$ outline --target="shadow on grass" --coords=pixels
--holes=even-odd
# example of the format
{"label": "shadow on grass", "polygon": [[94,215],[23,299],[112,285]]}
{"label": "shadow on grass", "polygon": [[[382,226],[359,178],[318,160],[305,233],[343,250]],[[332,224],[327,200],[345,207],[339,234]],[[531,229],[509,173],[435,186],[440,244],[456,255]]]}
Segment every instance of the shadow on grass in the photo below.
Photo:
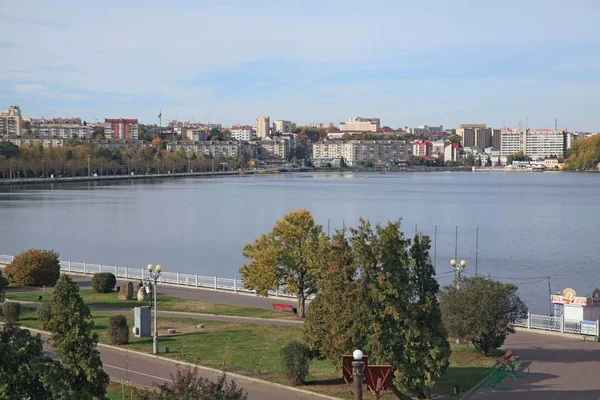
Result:
{"label": "shadow on grass", "polygon": [[344,379],[340,378],[330,378],[332,379],[315,380],[311,380],[306,382],[305,385],[308,386],[334,386],[345,385]]}

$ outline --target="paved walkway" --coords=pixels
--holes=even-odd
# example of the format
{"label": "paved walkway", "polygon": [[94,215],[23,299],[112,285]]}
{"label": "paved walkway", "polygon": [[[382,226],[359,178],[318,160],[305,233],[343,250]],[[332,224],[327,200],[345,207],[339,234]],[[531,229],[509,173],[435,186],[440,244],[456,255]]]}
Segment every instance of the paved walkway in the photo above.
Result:
{"label": "paved walkway", "polygon": [[528,377],[518,379],[516,388],[510,391],[494,390],[487,388],[478,389],[468,400],[494,400],[498,399],[533,400],[600,400],[600,343],[538,333],[519,331],[508,338],[503,348],[514,350],[521,360],[530,362],[530,373]]}
{"label": "paved walkway", "polygon": [[[137,386],[152,387],[154,383],[161,384],[165,382],[170,382],[170,375],[175,374],[177,362],[160,358],[142,355],[122,349],[99,345],[98,350],[100,351],[105,371],[109,374],[112,380],[119,382],[123,381],[130,382]],[[235,377],[229,375],[228,379],[236,381],[237,386],[248,390],[248,400],[279,400],[283,399],[298,400],[314,400],[326,398],[335,399],[332,397],[300,392],[278,385],[273,385],[239,376]],[[199,369],[199,375],[215,381],[221,374],[207,369]],[[44,350],[55,357],[56,355],[48,344],[44,344]],[[41,335],[46,340],[48,335]]]}

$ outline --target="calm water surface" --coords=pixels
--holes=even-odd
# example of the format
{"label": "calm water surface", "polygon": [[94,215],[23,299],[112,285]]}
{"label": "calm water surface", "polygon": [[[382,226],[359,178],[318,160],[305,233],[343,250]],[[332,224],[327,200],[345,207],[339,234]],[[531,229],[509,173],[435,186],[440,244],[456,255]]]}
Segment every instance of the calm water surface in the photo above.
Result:
{"label": "calm water surface", "polygon": [[449,260],[455,256],[455,226],[459,226],[458,258],[468,260],[467,273],[475,273],[475,229],[479,227],[478,273],[519,283],[521,294],[534,312],[548,312],[548,283],[545,277],[551,276],[552,292],[571,285],[581,294],[587,294],[600,285],[600,247],[597,243],[600,233],[600,175],[559,173],[389,173],[385,174],[305,174],[217,179],[193,179],[71,184],[37,187],[0,188],[0,254],[14,254],[29,248],[53,248],[66,260],[141,267],[149,263],[162,263],[167,270],[230,277],[238,276],[238,268],[244,262],[241,252],[243,245],[271,228],[276,220],[288,211],[303,207],[309,209],[326,231],[329,220],[330,230],[356,224],[360,216],[379,223],[402,218],[405,232],[411,237],[416,229],[432,236],[437,225],[436,265],[442,284],[451,282]]}

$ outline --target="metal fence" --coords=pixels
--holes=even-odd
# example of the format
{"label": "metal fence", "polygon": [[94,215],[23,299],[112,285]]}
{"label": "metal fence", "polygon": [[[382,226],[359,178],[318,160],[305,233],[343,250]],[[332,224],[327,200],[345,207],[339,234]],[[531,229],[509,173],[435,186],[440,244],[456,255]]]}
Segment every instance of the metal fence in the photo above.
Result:
{"label": "metal fence", "polygon": [[593,336],[600,339],[600,321],[584,321],[568,320],[563,317],[541,315],[528,313],[527,317],[516,322],[513,326],[523,327],[528,329],[552,331],[564,333],[568,333],[577,334],[585,336]]}
{"label": "metal fence", "polygon": [[[240,293],[255,293],[255,291],[244,288],[243,282],[236,278],[226,278],[214,276],[203,276],[196,274],[188,274],[177,272],[162,272],[160,282],[169,284],[192,287],[199,287],[224,290]],[[126,266],[115,266],[83,262],[67,261],[60,261],[60,267],[62,271],[87,274],[91,275],[106,272],[112,273],[118,278],[142,280],[149,278],[149,274],[145,269],[133,268]],[[269,291],[269,296],[280,297],[296,297],[295,295],[287,293],[282,289],[274,291]],[[10,264],[14,258],[13,255],[0,254],[0,264]]]}

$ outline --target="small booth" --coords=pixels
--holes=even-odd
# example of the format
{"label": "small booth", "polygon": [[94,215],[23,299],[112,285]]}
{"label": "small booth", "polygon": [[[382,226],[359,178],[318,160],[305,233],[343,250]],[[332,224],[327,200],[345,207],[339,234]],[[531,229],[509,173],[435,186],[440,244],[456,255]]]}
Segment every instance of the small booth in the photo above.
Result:
{"label": "small booth", "polygon": [[552,295],[551,299],[554,306],[554,315],[557,317],[564,317],[564,320],[571,321],[595,321],[600,319],[600,289],[595,289],[591,296],[578,296],[575,290],[571,288],[566,288],[558,294]]}

